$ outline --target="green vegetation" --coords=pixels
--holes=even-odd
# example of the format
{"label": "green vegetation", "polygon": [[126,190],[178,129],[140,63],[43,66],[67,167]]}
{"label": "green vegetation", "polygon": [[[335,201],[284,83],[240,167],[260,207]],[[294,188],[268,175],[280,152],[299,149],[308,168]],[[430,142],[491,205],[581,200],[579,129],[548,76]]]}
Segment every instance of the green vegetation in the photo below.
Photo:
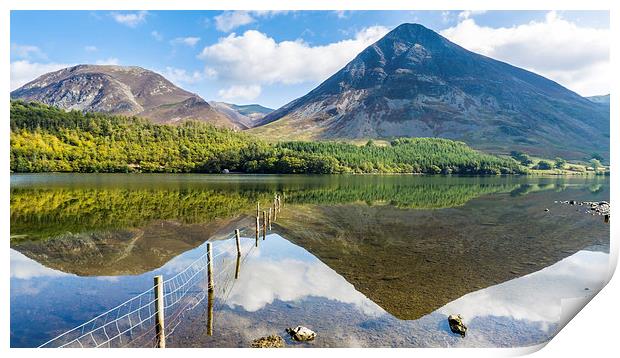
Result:
{"label": "green vegetation", "polygon": [[513,158],[523,165],[526,166],[533,164],[533,162],[530,158],[529,155],[523,152],[517,151],[512,151],[510,155]]}
{"label": "green vegetation", "polygon": [[427,184],[410,186],[399,185],[373,186],[359,186],[355,185],[347,187],[310,189],[304,189],[287,192],[287,203],[297,204],[341,205],[346,203],[363,202],[369,206],[387,204],[398,208],[417,209],[436,209],[456,207],[464,205],[471,200],[484,195],[513,191],[520,186],[516,184],[482,184],[478,185],[462,184]]}
{"label": "green vegetation", "polygon": [[432,138],[398,138],[385,146],[378,146],[371,142],[364,146],[343,143],[323,142],[285,142],[271,144],[246,134],[224,129],[219,129],[207,124],[190,121],[174,126],[153,124],[144,119],[133,117],[112,116],[74,111],[67,112],[37,103],[11,102],[11,170],[15,172],[157,172],[180,173],[193,172],[218,173],[224,170],[251,173],[306,173],[319,174],[342,173],[414,173],[503,174],[522,173],[523,169],[512,159],[499,157],[475,151],[462,142]]}
{"label": "green vegetation", "polygon": [[121,229],[142,226],[154,220],[176,220],[187,224],[209,222],[217,218],[229,218],[244,212],[250,213],[258,201],[262,201],[265,206],[273,197],[273,193],[246,192],[242,193],[231,191],[212,190],[162,189],[91,188],[77,189],[70,188],[48,189],[35,189],[21,188],[11,190],[11,235],[18,237],[10,242],[15,243],[22,239],[47,238],[67,233],[79,233],[107,229]]}
{"label": "green vegetation", "polygon": [[540,160],[535,167],[535,169],[544,170],[549,170],[554,168],[554,164],[549,161],[544,160]]}
{"label": "green vegetation", "polygon": [[[527,168],[529,174],[564,175],[587,175],[591,174],[602,175],[609,175],[609,168],[602,165],[599,159],[591,159],[587,162],[569,162],[561,157],[557,157],[552,161],[541,158],[530,157],[528,154],[520,151],[512,151],[509,156]],[[593,152],[592,156],[600,157],[601,156]]]}
{"label": "green vegetation", "polygon": [[[200,182],[193,184],[175,182],[169,183],[153,183],[153,177],[146,176],[138,182],[128,183],[121,177],[111,185],[102,177],[92,185],[76,182],[69,185],[56,186],[47,184],[11,188],[10,199],[10,213],[11,243],[58,237],[70,233],[76,234],[141,227],[157,220],[170,220],[185,224],[200,224],[242,215],[255,216],[256,202],[266,209],[272,201],[274,193],[281,190],[287,205],[338,205],[360,203],[370,206],[388,205],[404,209],[436,209],[462,206],[473,199],[493,193],[510,193],[515,196],[546,190],[563,190],[563,182],[547,181],[542,184],[524,184],[515,180],[504,180],[500,178],[442,178],[391,176],[376,177],[362,176],[343,176],[315,177],[311,180],[298,182],[291,177],[284,189],[280,184],[265,183],[242,186],[235,182],[205,185]],[[592,183],[601,186],[595,177]]]}

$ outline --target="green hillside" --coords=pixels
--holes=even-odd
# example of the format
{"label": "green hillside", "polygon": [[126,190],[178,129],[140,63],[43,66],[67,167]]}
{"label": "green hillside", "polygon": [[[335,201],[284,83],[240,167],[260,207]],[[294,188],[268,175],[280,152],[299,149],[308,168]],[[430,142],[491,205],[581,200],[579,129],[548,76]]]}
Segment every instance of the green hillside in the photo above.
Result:
{"label": "green hillside", "polygon": [[226,129],[220,129],[204,123],[189,121],[176,125],[153,124],[141,118],[66,111],[40,104],[11,101],[11,171],[16,172],[191,172],[218,173],[224,170],[249,173],[304,173],[319,174],[342,173],[418,173],[507,174],[524,172],[522,167],[513,159],[499,157],[475,151],[462,142],[432,138],[398,138],[385,146],[378,146],[370,142],[362,146],[344,143],[324,142],[290,142],[268,143],[250,135]]}

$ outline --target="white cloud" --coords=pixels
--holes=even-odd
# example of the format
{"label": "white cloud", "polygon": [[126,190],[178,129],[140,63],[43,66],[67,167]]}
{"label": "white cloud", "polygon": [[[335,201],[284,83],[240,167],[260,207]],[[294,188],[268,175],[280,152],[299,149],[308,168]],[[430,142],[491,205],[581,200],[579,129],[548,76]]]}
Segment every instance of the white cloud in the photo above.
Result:
{"label": "white cloud", "polygon": [[178,37],[172,40],[171,39],[171,44],[176,45],[186,45],[192,47],[196,45],[200,40],[200,37]]}
{"label": "white cloud", "polygon": [[218,42],[204,48],[199,57],[218,73],[220,79],[226,80],[238,84],[271,84],[276,83],[291,84],[303,82],[318,82],[324,80],[349,62],[362,50],[376,41],[388,32],[387,28],[380,26],[373,26],[362,30],[356,34],[354,38],[320,46],[312,46],[302,40],[277,42],[263,33],[255,30],[250,30],[240,35],[233,33],[226,37],[220,38]]}
{"label": "white cloud", "polygon": [[139,11],[134,13],[120,13],[112,12],[111,15],[115,21],[121,24],[131,27],[135,27],[142,23],[146,22],[146,17],[148,13],[147,11]]}
{"label": "white cloud", "polygon": [[[236,282],[229,295],[226,304],[231,307],[240,306],[246,311],[254,313],[277,300],[288,302],[298,302],[307,297],[320,297],[339,302],[353,305],[362,312],[372,317],[378,317],[385,313],[383,309],[355,289],[355,287],[319,260],[305,261],[287,258],[283,259],[276,259],[263,258],[259,260],[248,262],[243,273]],[[245,294],[252,291],[252,295]],[[297,279],[290,280],[291,276]]]}
{"label": "white cloud", "polygon": [[48,57],[39,47],[31,45],[24,45],[16,44],[12,43],[10,50],[11,57],[22,59],[32,59],[37,58],[44,59]]}
{"label": "white cloud", "polygon": [[456,43],[470,50],[535,72],[553,80],[582,95],[609,93],[609,82],[610,66],[609,57],[610,37],[609,30],[583,27],[562,18],[552,11],[547,14],[545,21],[533,21],[518,26],[494,28],[478,25],[473,18],[466,18],[453,27],[443,30],[441,34]]}
{"label": "white cloud", "polygon": [[151,33],[151,35],[155,40],[159,41],[163,41],[164,38],[162,34],[155,30],[154,29]]}
{"label": "white cloud", "polygon": [[229,32],[238,27],[252,23],[256,21],[255,17],[260,17],[265,18],[272,17],[276,15],[289,13],[287,10],[256,10],[254,11],[226,11],[219,15],[214,17],[216,29],[223,32]]}
{"label": "white cloud", "polygon": [[68,274],[48,268],[29,258],[16,250],[10,249],[10,277],[13,278],[25,280],[29,280],[33,278],[70,276]]}
{"label": "white cloud", "polygon": [[336,14],[337,18],[342,19],[347,18],[347,14],[348,14],[346,10],[336,10],[334,13]]}
{"label": "white cloud", "polygon": [[225,100],[253,100],[259,96],[261,92],[261,85],[233,85],[228,88],[224,89],[218,91],[218,96]]}
{"label": "white cloud", "polygon": [[171,67],[167,67],[162,73],[163,76],[172,82],[176,84],[194,84],[213,77],[214,73],[210,69],[206,68],[203,72],[197,71],[189,71],[182,69]]}
{"label": "white cloud", "polygon": [[487,12],[486,10],[467,10],[459,13],[458,16],[459,20],[462,20],[470,18],[474,16],[483,14]]}
{"label": "white cloud", "polygon": [[90,46],[85,46],[84,49],[86,52],[94,52],[98,51],[98,48],[96,46],[92,46],[92,45]]}
{"label": "white cloud", "polygon": [[120,63],[119,59],[117,58],[109,58],[105,59],[97,60],[96,63],[98,65],[119,65]]}
{"label": "white cloud", "polygon": [[452,21],[452,12],[450,11],[442,11],[441,14],[441,19],[443,23],[447,23]]}
{"label": "white cloud", "polygon": [[72,66],[71,64],[51,63],[42,64],[40,63],[34,63],[27,60],[13,61],[10,66],[11,75],[10,80],[10,87],[11,91],[16,89],[46,73],[55,71]]}
{"label": "white cloud", "polygon": [[[497,317],[509,317],[513,319],[539,323],[542,329],[547,330],[551,324],[558,323],[562,326],[578,312],[604,284],[609,272],[609,255],[601,252],[580,251],[544,269],[503,283],[470,293],[440,308],[438,312],[448,315],[458,311],[462,315],[466,324],[478,317],[492,316]],[[570,307],[566,304],[573,299],[577,299],[577,307]],[[585,291],[586,286],[591,290]]]}
{"label": "white cloud", "polygon": [[246,11],[227,11],[214,17],[216,29],[223,32],[228,32],[238,27],[254,22],[256,20]]}

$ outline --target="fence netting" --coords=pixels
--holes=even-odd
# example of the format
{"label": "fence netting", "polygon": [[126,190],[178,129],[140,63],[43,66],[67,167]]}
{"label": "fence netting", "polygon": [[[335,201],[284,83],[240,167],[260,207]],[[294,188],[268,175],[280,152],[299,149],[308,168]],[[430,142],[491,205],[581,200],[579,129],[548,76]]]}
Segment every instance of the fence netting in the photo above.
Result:
{"label": "fence netting", "polygon": [[[44,343],[41,347],[93,348],[102,347],[153,347],[157,346],[156,327],[156,303],[154,289],[150,288],[84,323]],[[198,307],[203,310],[203,303],[208,297],[208,281],[207,268],[210,260],[205,247],[203,253],[181,271],[169,278],[163,278],[164,333],[167,340],[173,338],[175,331],[183,322],[183,317]],[[224,304],[234,284],[236,272],[239,266],[250,254],[254,247],[254,240],[242,240],[242,256],[238,258],[235,238],[212,242],[213,297],[217,297],[216,310]]]}

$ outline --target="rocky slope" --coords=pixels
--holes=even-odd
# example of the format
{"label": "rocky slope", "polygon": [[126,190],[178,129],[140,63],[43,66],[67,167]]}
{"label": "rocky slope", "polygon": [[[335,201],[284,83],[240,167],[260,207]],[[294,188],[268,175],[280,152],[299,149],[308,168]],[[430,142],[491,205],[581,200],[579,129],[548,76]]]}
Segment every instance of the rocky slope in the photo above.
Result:
{"label": "rocky slope", "polygon": [[98,112],[146,117],[157,123],[173,123],[187,119],[193,119],[209,122],[221,127],[241,128],[225,115],[217,111],[199,96],[178,87],[157,73],[138,67],[113,66],[109,65],[79,65],[43,75],[12,92],[11,99],[17,99],[40,102],[64,109],[71,109],[89,112]]}
{"label": "rocky slope", "polygon": [[251,128],[256,126],[264,116],[270,113],[274,110],[257,104],[243,105],[239,105],[222,102],[213,101],[209,101],[209,104],[217,110],[225,115],[242,128]]}
{"label": "rocky slope", "polygon": [[291,102],[266,116],[261,122],[264,126],[251,131],[274,138],[331,139],[386,138],[403,136],[440,137],[461,140],[477,148],[499,152],[518,150],[549,157],[582,158],[595,151],[609,154],[609,111],[552,81],[533,73],[466,50],[421,25],[404,23],[366,49],[342,69],[306,95]]}

